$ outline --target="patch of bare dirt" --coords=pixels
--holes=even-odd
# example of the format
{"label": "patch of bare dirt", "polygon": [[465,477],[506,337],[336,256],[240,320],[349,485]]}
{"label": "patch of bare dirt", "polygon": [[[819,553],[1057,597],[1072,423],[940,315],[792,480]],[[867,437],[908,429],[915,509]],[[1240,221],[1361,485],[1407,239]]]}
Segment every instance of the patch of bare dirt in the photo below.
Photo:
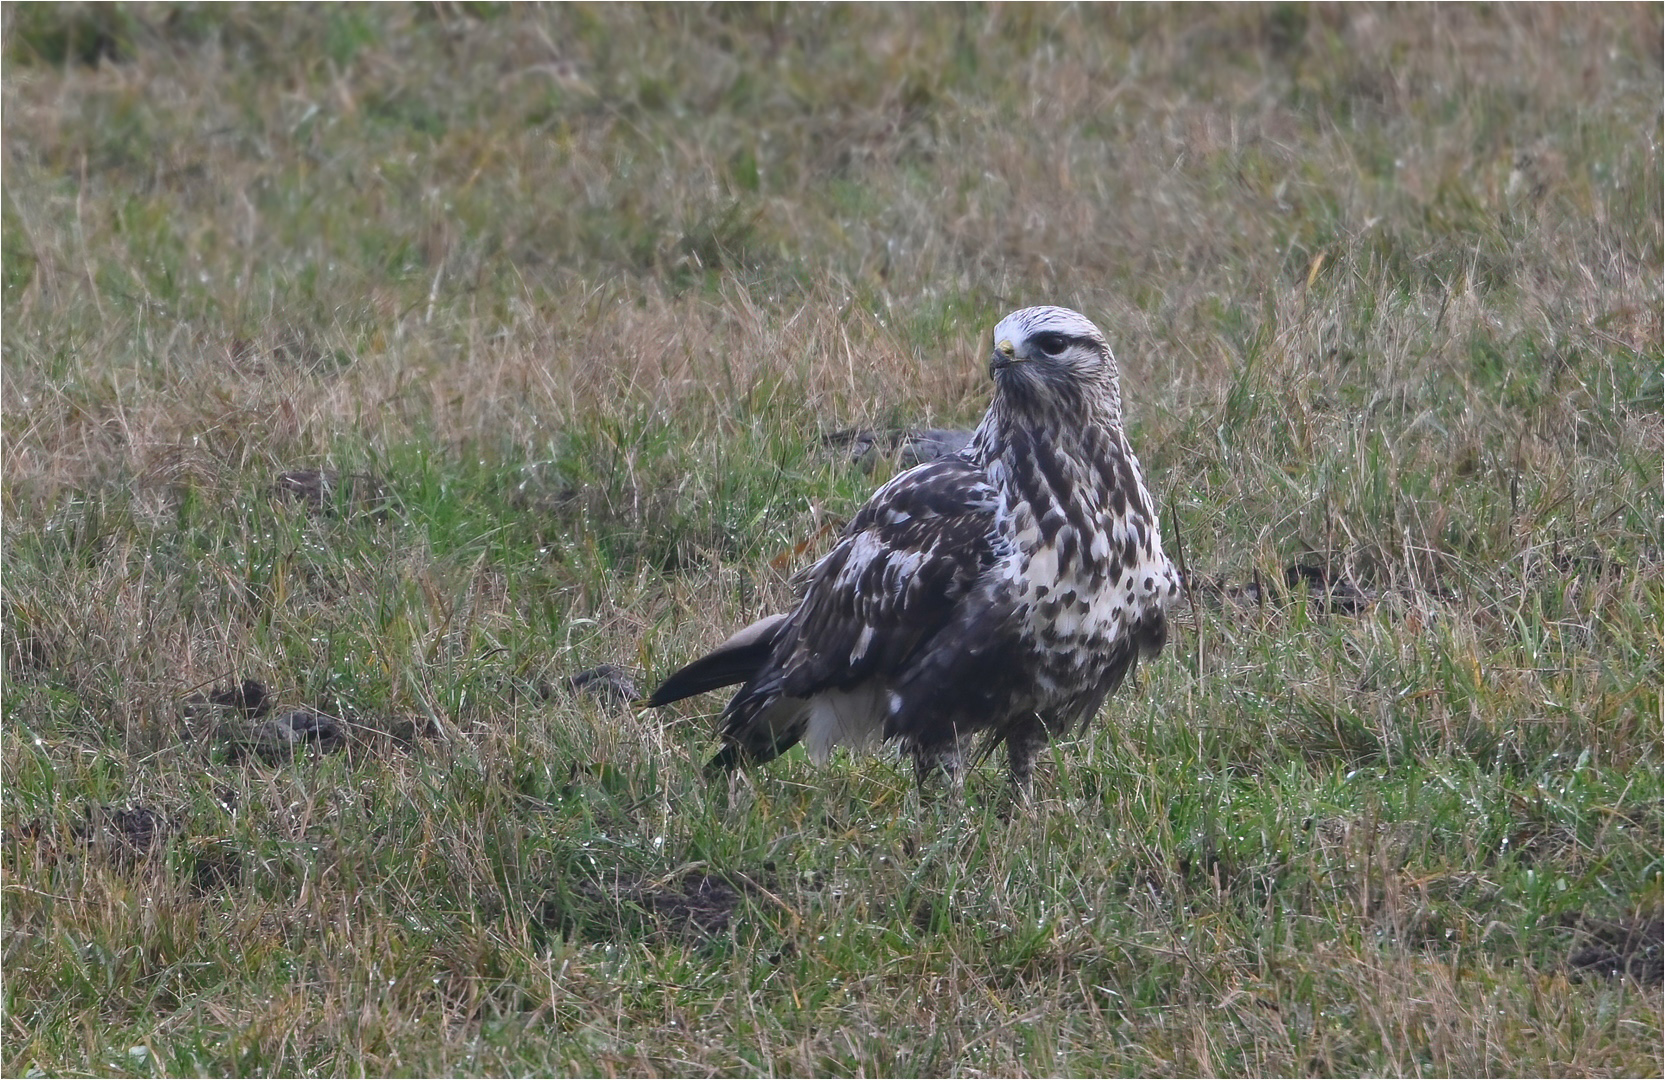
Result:
{"label": "patch of bare dirt", "polygon": [[660,920],[668,931],[685,935],[716,936],[728,928],[732,915],[743,895],[724,880],[713,875],[690,874],[679,883],[663,885],[640,885],[621,894],[620,899],[637,904]]}
{"label": "patch of bare dirt", "polygon": [[562,932],[613,938],[628,936],[660,941],[702,941],[721,936],[729,929],[735,910],[754,887],[748,881],[738,885],[727,878],[695,871],[671,880],[652,878],[621,879],[602,885],[585,882],[560,894],[550,893],[538,907],[538,919],[545,927]]}
{"label": "patch of bare dirt", "polygon": [[230,842],[215,838],[207,838],[191,844],[191,885],[199,893],[217,892],[235,886],[241,882],[243,874],[242,856]]}

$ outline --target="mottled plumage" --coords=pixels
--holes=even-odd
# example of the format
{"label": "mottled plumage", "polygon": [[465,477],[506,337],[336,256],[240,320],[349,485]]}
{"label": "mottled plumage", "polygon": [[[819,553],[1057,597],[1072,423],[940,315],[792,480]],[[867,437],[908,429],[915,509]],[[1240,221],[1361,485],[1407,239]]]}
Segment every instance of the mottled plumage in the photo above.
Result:
{"label": "mottled plumage", "polygon": [[1122,428],[1118,372],[1109,344],[1088,318],[1068,309],[1036,306],[1010,314],[996,326],[990,367],[996,390],[990,409],[965,450],[905,471],[878,490],[846,527],[832,550],[802,576],[801,600],[791,612],[762,619],[668,679],[648,701],[656,706],[721,686],[743,683],[722,716],[724,748],[712,765],[769,760],[801,741],[818,761],[837,745],[866,746],[893,739],[914,757],[921,779],[940,767],[957,783],[973,741],[1006,745],[1014,781],[1027,791],[1037,755],[1049,737],[1085,725],[1143,656],[1155,656],[1166,639],[1166,610],[1178,592],[1178,575],[1162,551],[1154,507]]}

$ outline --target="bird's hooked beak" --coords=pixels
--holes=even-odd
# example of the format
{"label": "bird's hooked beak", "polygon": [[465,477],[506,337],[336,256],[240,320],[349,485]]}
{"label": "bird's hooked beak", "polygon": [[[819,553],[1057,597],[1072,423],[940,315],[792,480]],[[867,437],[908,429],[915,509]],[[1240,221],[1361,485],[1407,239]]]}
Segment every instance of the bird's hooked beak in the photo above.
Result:
{"label": "bird's hooked beak", "polygon": [[1003,339],[996,346],[990,358],[990,370],[991,378],[1010,365],[1023,362],[1022,358],[1017,355],[1014,344],[1008,339]]}

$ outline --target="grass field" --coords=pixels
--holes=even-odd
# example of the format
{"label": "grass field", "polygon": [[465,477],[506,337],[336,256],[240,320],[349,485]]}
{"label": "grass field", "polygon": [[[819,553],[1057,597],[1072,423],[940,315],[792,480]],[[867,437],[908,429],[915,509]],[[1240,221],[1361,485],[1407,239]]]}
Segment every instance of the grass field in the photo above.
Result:
{"label": "grass field", "polygon": [[[7,6],[3,42],[3,772],[3,1074],[1657,1074],[1662,1071],[1662,225],[1661,7],[522,7],[445,3],[423,7]],[[724,784],[703,778],[719,697],[653,716],[564,681],[601,663],[651,682],[791,596],[787,581],[894,466],[854,463],[836,432],[973,424],[988,401],[987,333],[1006,310],[1044,301],[1080,308],[1103,326],[1120,356],[1131,434],[1193,585],[1168,649],[1080,740],[1055,747],[1026,810],[985,765],[960,800],[914,787],[894,754],[812,766],[799,752]]]}

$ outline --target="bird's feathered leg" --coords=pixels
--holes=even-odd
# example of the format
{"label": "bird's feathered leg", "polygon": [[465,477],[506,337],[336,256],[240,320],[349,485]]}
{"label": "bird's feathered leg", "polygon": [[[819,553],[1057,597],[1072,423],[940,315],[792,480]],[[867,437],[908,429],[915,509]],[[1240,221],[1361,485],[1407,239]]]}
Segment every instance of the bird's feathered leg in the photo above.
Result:
{"label": "bird's feathered leg", "polygon": [[1039,716],[1031,714],[1028,719],[1016,722],[1006,731],[1005,738],[1011,780],[1021,802],[1028,804],[1032,801],[1034,768],[1040,752],[1048,740],[1047,730]]}

